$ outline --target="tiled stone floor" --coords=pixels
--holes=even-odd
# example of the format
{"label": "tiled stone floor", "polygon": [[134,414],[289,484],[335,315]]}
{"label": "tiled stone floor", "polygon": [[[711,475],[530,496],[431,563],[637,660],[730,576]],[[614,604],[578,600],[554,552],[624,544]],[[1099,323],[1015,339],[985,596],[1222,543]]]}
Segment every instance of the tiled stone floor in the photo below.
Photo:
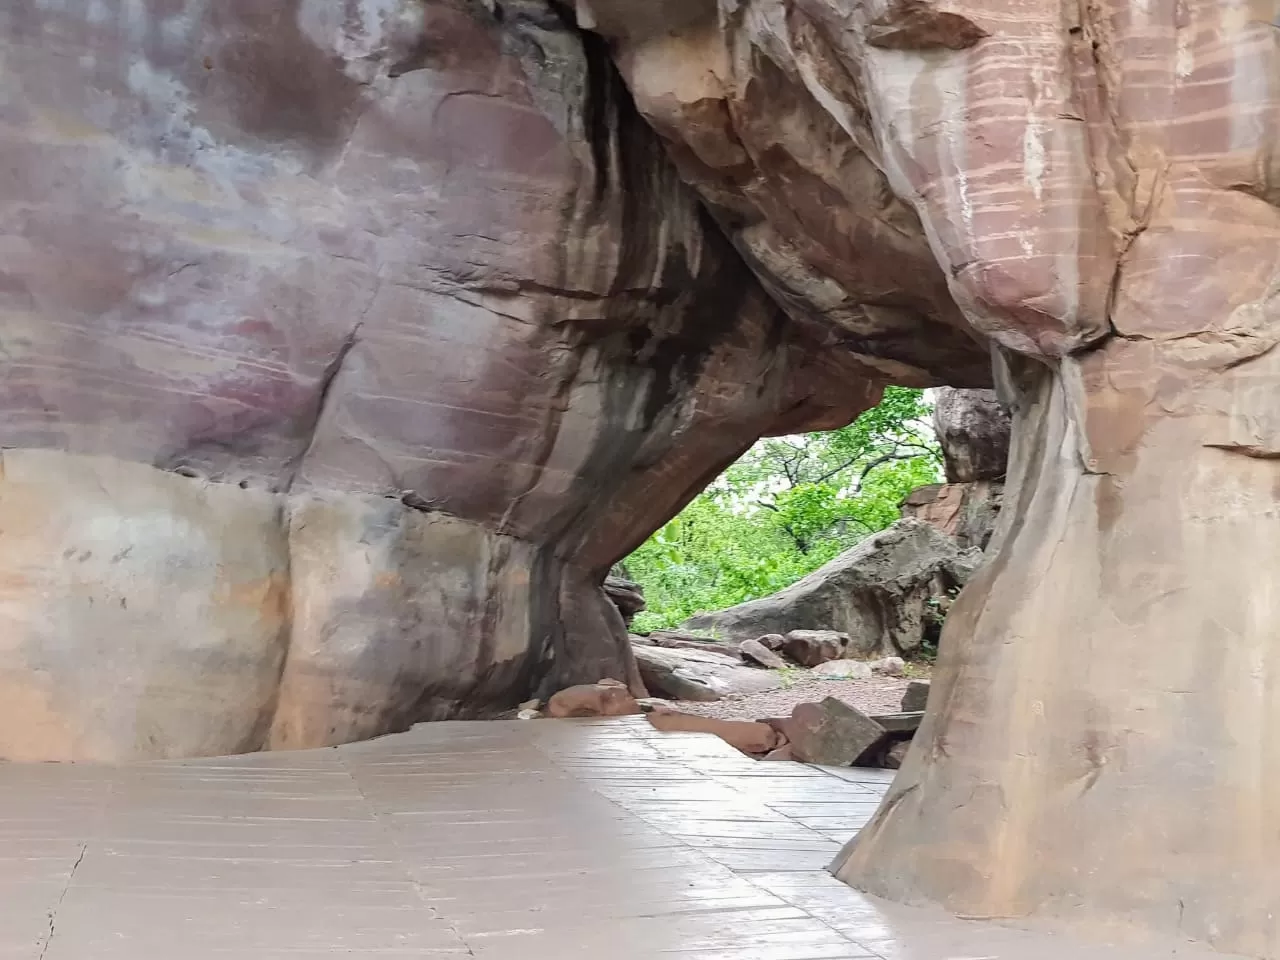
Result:
{"label": "tiled stone floor", "polygon": [[[1090,948],[1001,927],[960,921],[870,900],[823,872],[842,842],[869,817],[888,781],[885,773],[750,761],[711,737],[656,734],[643,720],[433,724],[402,735],[337,749],[119,767],[0,764],[0,960],[330,960],[336,955],[391,960],[456,956],[512,960],[830,960],[873,957],[906,960],[1153,960],[1172,953]],[[1207,955],[1183,948],[1179,960]]]}

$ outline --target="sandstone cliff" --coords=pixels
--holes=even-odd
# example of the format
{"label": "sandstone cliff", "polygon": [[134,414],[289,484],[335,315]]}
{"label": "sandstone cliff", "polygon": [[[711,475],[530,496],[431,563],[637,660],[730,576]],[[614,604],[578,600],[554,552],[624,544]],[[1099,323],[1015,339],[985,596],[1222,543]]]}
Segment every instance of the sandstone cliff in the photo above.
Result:
{"label": "sandstone cliff", "polygon": [[1007,492],[989,561],[949,615],[931,710],[885,807],[839,864],[838,875],[875,892],[979,916],[1064,918],[1084,929],[1167,929],[1259,956],[1276,956],[1277,759],[1268,739],[1278,707],[1271,575],[1280,568],[1277,265],[1278,10],[1273,0],[581,0],[573,11],[538,0],[101,0],[84,4],[18,0],[0,7],[0,668],[0,755],[54,758],[161,756],[334,742],[506,701],[536,686],[627,671],[622,624],[599,588],[608,568],[760,434],[842,423],[874,400],[879,382],[989,387],[988,358],[1015,419]]}
{"label": "sandstone cliff", "polygon": [[481,714],[570,681],[629,676],[625,629],[598,586],[608,568],[763,432],[842,423],[874,401],[877,389],[856,360],[819,349],[815,335],[789,325],[699,208],[632,107],[600,43],[541,4],[504,12],[462,2],[340,4],[275,0],[140,6],[121,2],[52,5],[21,0],[0,10],[0,155],[0,278],[0,757],[72,759],[181,756],[343,742],[438,717]]}

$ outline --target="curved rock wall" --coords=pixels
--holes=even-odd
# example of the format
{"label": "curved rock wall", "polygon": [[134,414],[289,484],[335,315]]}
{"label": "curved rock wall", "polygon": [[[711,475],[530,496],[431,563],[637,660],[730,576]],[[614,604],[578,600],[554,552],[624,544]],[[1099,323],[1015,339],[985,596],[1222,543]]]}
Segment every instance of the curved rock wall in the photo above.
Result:
{"label": "curved rock wall", "polygon": [[1275,515],[1280,264],[1275,256],[1280,96],[1279,6],[1269,0],[1020,0],[737,0],[683,5],[664,32],[623,2],[581,0],[591,23],[611,37],[638,103],[751,266],[794,318],[828,318],[846,350],[888,357],[887,341],[857,330],[892,306],[916,339],[879,369],[901,383],[941,362],[950,383],[967,386],[946,331],[971,327],[996,345],[1001,391],[1017,412],[1010,485],[988,565],[949,616],[929,715],[887,803],[837,864],[841,878],[894,899],[938,902],[964,915],[1063,920],[1091,933],[1174,932],[1250,956],[1280,957],[1274,872],[1280,762],[1269,742],[1278,704],[1271,586],[1280,534]]}
{"label": "curved rock wall", "polygon": [[511,706],[539,686],[628,674],[624,629],[598,588],[605,570],[763,431],[847,420],[875,399],[860,366],[806,347],[718,238],[637,117],[601,49],[541,5],[503,11],[451,0],[251,0],[68,4],[23,0],[0,9],[0,464],[0,758],[117,760],[330,744],[423,720]]}

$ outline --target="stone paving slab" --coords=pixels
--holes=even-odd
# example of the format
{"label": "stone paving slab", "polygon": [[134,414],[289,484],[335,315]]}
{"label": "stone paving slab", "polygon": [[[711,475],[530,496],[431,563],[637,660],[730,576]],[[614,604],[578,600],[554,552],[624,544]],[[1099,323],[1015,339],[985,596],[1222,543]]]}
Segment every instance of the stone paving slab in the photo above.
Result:
{"label": "stone paving slab", "polygon": [[884,772],[755,762],[706,735],[657,733],[644,720],[429,724],[397,736],[333,749],[112,767],[0,764],[0,960],[331,960],[336,956],[387,960],[474,957],[490,960],[1083,960],[1193,960],[1223,956],[1180,946],[1177,951],[1100,948],[879,902],[842,885],[824,872],[842,843],[869,819],[892,778]]}

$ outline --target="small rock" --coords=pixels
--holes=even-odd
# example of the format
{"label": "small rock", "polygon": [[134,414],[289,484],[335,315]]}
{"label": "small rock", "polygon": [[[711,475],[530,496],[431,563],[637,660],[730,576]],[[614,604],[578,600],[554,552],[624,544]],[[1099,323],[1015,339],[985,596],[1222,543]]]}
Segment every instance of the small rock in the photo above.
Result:
{"label": "small rock", "polygon": [[603,680],[598,683],[573,686],[560,691],[551,697],[547,706],[547,715],[554,718],[608,717],[631,715],[641,713],[640,707],[625,685],[615,680]]}
{"label": "small rock", "polygon": [[925,710],[930,689],[930,682],[926,680],[910,680],[901,702],[901,708],[903,712],[916,712]]}
{"label": "small rock", "polygon": [[520,709],[516,715],[518,720],[529,720],[538,719],[542,717],[541,711],[534,709]]}
{"label": "small rock", "polygon": [[663,712],[670,712],[676,709],[674,705],[671,701],[661,698],[655,697],[637,698],[637,703],[641,710],[646,713]]}
{"label": "small rock", "polygon": [[785,743],[767,754],[761,759],[773,761],[794,761],[795,759],[791,743]]}
{"label": "small rock", "polygon": [[619,611],[626,625],[630,625],[636,613],[644,610],[646,606],[643,594],[643,587],[636,583],[610,574],[606,579],[603,585],[603,590]]}
{"label": "small rock", "polygon": [[871,671],[875,674],[894,677],[900,677],[905,674],[906,664],[902,657],[888,656],[874,661],[869,664]]}
{"label": "small rock", "polygon": [[542,707],[542,701],[538,699],[532,699],[519,704],[518,710],[523,711],[529,710],[536,711],[540,711]]}
{"label": "small rock", "polygon": [[897,740],[884,751],[882,758],[882,766],[887,769],[899,769],[910,747],[911,740]]}
{"label": "small rock", "polygon": [[833,697],[827,697],[819,703],[804,703],[797,705],[784,728],[796,759],[810,763],[831,766],[849,766],[883,739],[885,731],[878,723],[860,711]]}
{"label": "small rock", "polygon": [[763,755],[775,750],[782,740],[779,734],[767,724],[759,722],[715,719],[675,712],[653,712],[648,715],[649,722],[658,730],[666,732],[693,732],[714,734],[743,753],[751,755]]}
{"label": "small rock", "polygon": [[768,634],[757,638],[757,641],[768,649],[775,652],[781,650],[785,644],[785,637],[780,634]]}
{"label": "small rock", "polygon": [[851,642],[848,634],[827,630],[792,630],[785,637],[784,651],[791,659],[802,666],[815,667],[822,663],[843,658]]}
{"label": "small rock", "polygon": [[751,639],[740,642],[738,649],[744,659],[769,669],[782,669],[787,666],[786,661],[777,653],[766,646],[758,639]]}
{"label": "small rock", "polygon": [[828,679],[870,679],[873,675],[873,666],[863,661],[849,660],[833,660],[819,664],[810,671],[810,676]]}

